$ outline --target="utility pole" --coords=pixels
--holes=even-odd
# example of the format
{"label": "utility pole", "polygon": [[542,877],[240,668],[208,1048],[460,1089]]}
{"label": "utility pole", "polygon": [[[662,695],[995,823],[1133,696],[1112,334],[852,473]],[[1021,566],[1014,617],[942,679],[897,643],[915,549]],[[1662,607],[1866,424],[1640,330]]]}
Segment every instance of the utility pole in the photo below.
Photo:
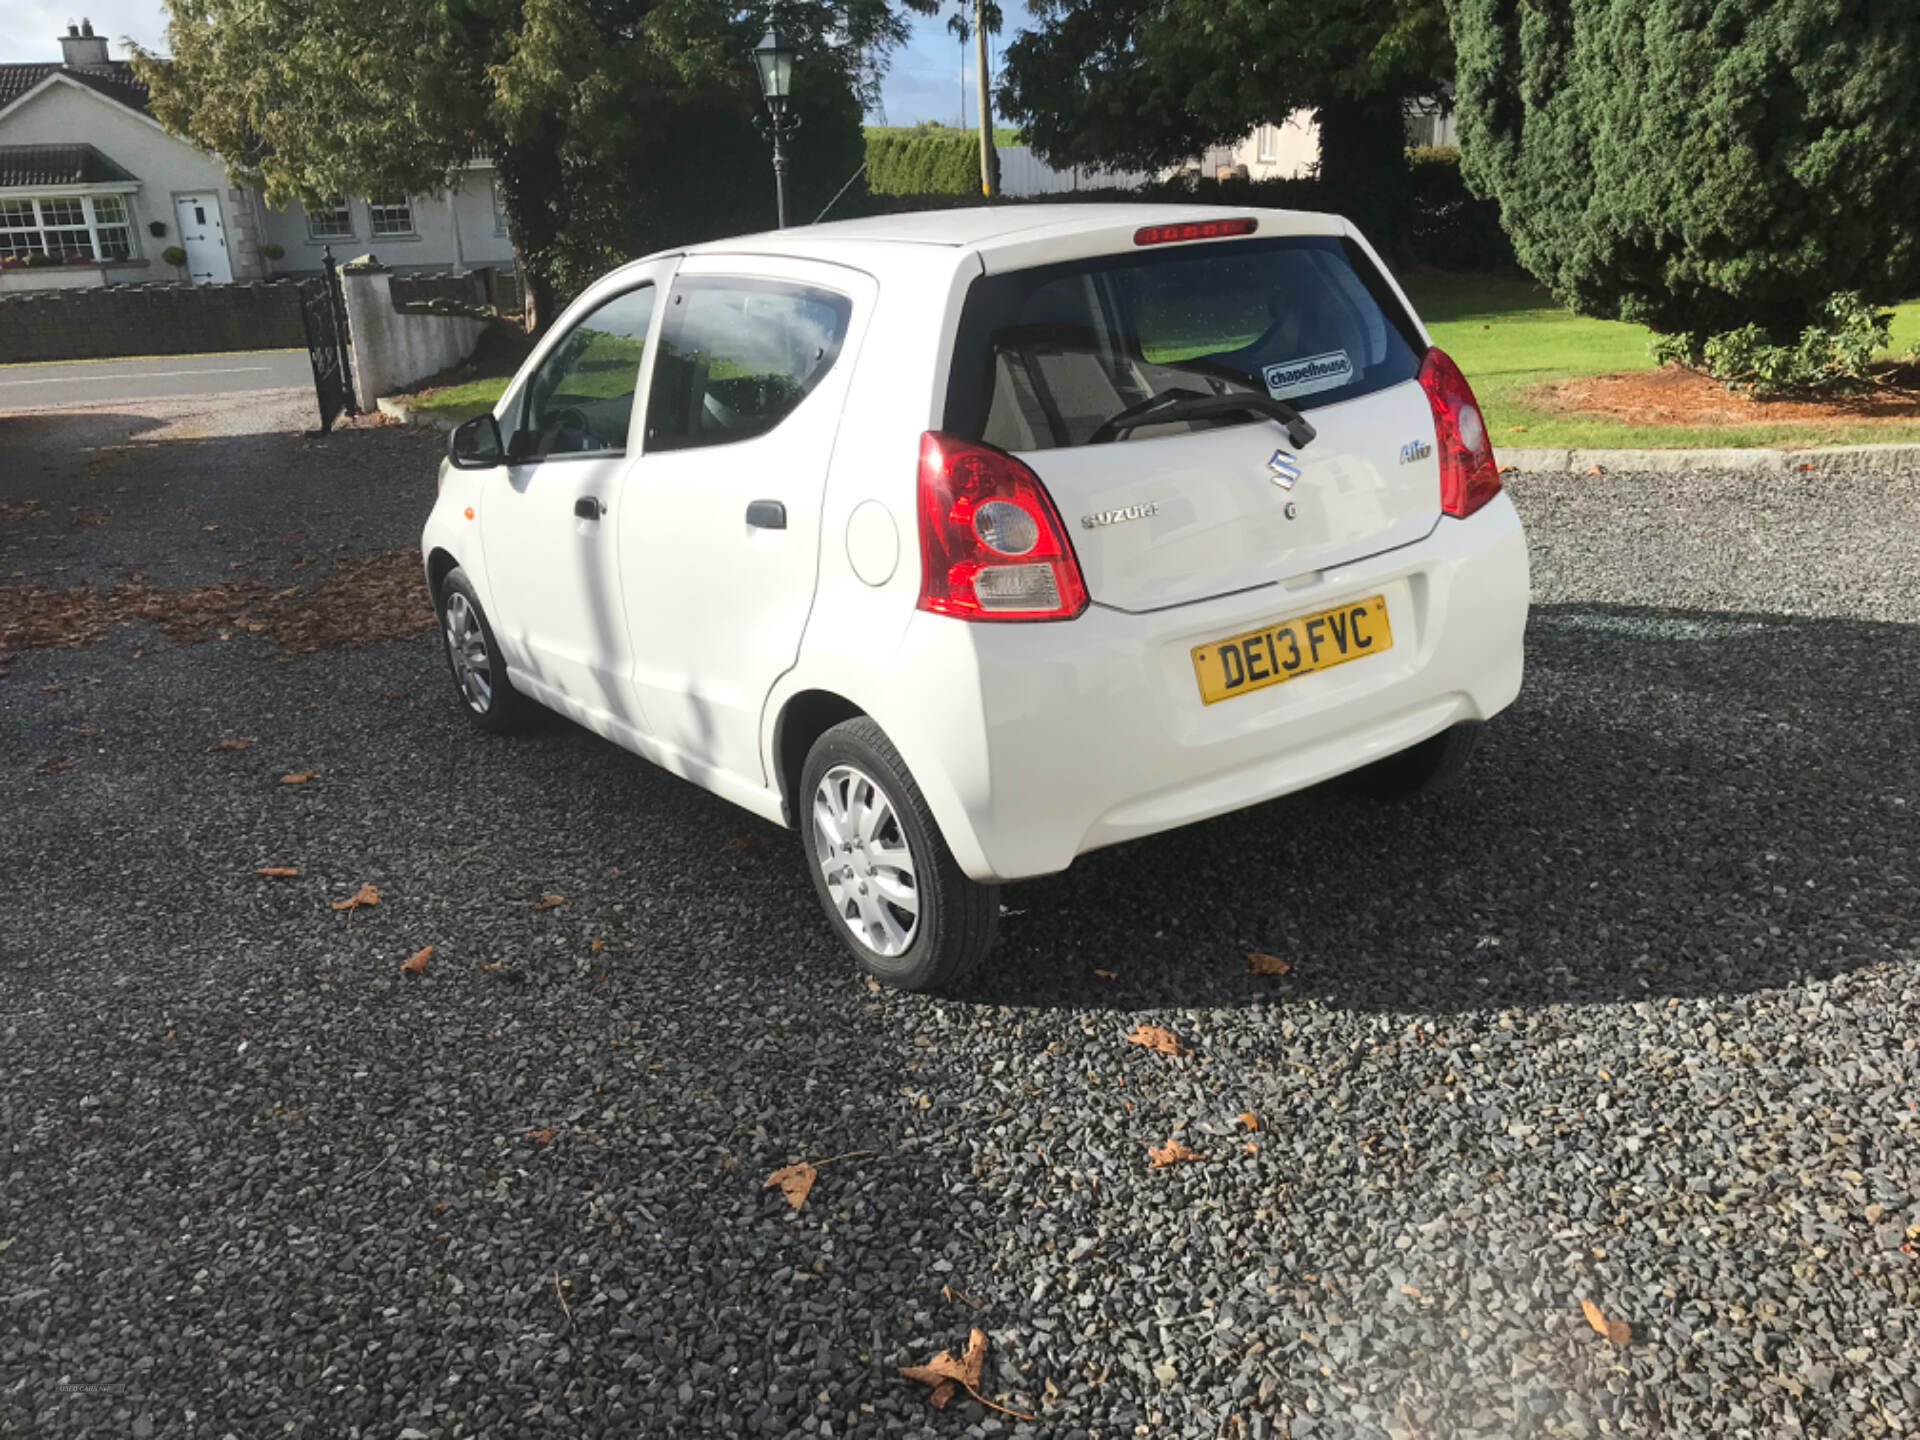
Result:
{"label": "utility pole", "polygon": [[998,195],[996,156],[994,152],[986,8],[988,0],[975,0],[974,30],[976,45],[976,55],[982,194],[991,199]]}

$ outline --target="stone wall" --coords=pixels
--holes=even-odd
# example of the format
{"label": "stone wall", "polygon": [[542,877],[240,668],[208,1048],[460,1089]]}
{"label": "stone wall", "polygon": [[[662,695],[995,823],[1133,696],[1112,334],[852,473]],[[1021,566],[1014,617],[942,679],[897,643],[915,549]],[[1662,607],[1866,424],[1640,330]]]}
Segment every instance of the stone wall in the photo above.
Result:
{"label": "stone wall", "polygon": [[0,363],[11,363],[305,347],[299,293],[292,283],[251,282],[227,285],[144,285],[45,290],[0,295]]}
{"label": "stone wall", "polygon": [[403,391],[415,383],[460,364],[474,352],[487,322],[461,315],[408,312],[395,308],[392,277],[382,268],[355,263],[342,268],[341,277],[351,343],[356,402],[363,412],[374,411],[378,398]]}

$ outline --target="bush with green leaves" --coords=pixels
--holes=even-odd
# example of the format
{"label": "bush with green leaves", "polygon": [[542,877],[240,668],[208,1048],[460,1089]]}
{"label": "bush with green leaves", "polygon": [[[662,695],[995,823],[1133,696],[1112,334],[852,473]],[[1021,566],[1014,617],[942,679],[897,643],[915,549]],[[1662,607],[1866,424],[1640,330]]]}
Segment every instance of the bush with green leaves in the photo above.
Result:
{"label": "bush with green leaves", "polygon": [[1723,333],[1757,325],[1771,346],[1792,348],[1806,327],[1820,323],[1828,297],[1850,290],[1883,305],[1920,292],[1920,7],[1899,0],[1457,0],[1451,7],[1460,135],[1468,184],[1497,200],[1520,261],[1562,301],[1581,313],[1638,322],[1665,333]]}
{"label": "bush with green leaves", "polygon": [[873,128],[866,131],[867,187],[873,194],[900,195],[946,194],[976,195],[980,193],[980,140],[975,132],[929,125],[910,130]]}
{"label": "bush with green leaves", "polygon": [[183,248],[177,245],[164,248],[161,253],[161,258],[164,263],[176,267],[184,266],[187,261],[187,254]]}
{"label": "bush with green leaves", "polygon": [[1840,393],[1868,388],[1874,382],[1868,366],[1874,355],[1889,344],[1892,313],[1876,309],[1855,292],[1844,292],[1829,298],[1820,321],[1806,326],[1792,343],[1776,342],[1756,323],[1713,334],[1689,332],[1654,337],[1648,348],[1657,363],[1676,362],[1706,371],[1731,389],[1753,394],[1757,398]]}

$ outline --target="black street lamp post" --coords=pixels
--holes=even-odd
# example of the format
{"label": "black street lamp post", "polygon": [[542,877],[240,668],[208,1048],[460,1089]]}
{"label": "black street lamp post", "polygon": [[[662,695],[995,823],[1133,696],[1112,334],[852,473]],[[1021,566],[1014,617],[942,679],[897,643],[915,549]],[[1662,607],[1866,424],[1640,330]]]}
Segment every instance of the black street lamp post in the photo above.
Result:
{"label": "black street lamp post", "polygon": [[788,214],[786,189],[787,167],[784,142],[800,125],[800,117],[789,112],[792,74],[796,57],[795,48],[774,27],[768,30],[754,52],[768,111],[763,127],[772,140],[779,228],[787,228]]}

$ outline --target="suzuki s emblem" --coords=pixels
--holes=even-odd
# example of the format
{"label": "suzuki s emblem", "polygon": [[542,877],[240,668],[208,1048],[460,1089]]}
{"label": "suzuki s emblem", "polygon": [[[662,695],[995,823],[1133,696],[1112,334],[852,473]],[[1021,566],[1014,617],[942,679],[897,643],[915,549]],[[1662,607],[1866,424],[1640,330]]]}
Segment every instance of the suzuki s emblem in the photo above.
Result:
{"label": "suzuki s emblem", "polygon": [[1150,517],[1158,513],[1158,502],[1147,502],[1081,516],[1080,522],[1084,528],[1092,529]]}
{"label": "suzuki s emblem", "polygon": [[1295,456],[1282,448],[1275,451],[1267,464],[1273,483],[1284,490],[1290,490],[1301,476],[1302,472]]}
{"label": "suzuki s emblem", "polygon": [[1432,455],[1432,446],[1424,441],[1414,440],[1402,446],[1400,452],[1400,463],[1404,465],[1423,461]]}

